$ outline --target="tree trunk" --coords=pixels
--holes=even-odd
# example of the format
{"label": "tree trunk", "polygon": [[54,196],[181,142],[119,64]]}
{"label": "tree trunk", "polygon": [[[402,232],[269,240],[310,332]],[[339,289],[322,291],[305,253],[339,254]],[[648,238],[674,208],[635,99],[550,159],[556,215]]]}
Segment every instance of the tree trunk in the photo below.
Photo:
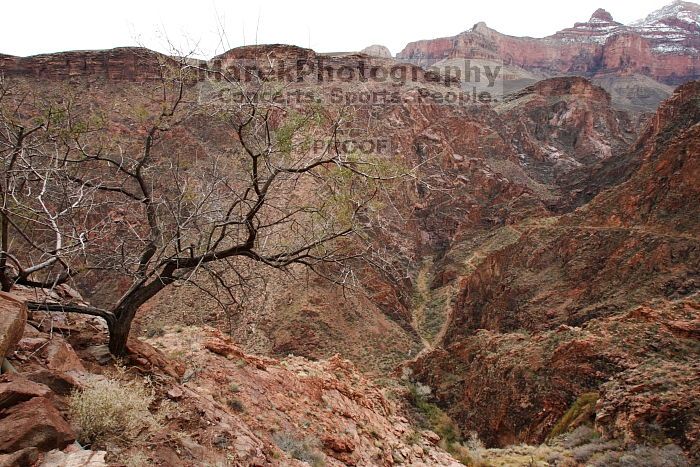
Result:
{"label": "tree trunk", "polygon": [[10,292],[13,284],[13,282],[7,273],[7,257],[6,253],[9,247],[9,223],[4,213],[0,213],[0,234],[1,238],[0,245],[2,251],[0,254],[0,285],[3,292]]}
{"label": "tree trunk", "polygon": [[110,336],[109,341],[109,347],[110,351],[114,356],[121,357],[127,355],[127,343],[132,322],[139,308],[150,299],[156,295],[168,285],[174,282],[175,278],[172,274],[175,269],[175,265],[169,265],[161,276],[159,276],[146,285],[142,285],[133,289],[124,297],[120,301],[116,307],[112,312],[115,318],[113,323],[108,323],[108,327]]}
{"label": "tree trunk", "polygon": [[122,357],[127,355],[127,344],[132,322],[139,308],[146,301],[142,294],[134,294],[134,300],[128,300],[122,304],[118,309],[114,311],[115,319],[113,323],[108,323],[109,335],[109,348],[111,353],[117,357]]}
{"label": "tree trunk", "polygon": [[13,282],[7,275],[4,269],[0,269],[0,289],[4,292],[10,292],[12,288],[13,284]]}
{"label": "tree trunk", "polygon": [[132,320],[123,319],[117,320],[113,323],[108,325],[109,331],[109,344],[108,346],[111,354],[117,357],[122,357],[127,355],[127,343],[130,331]]}

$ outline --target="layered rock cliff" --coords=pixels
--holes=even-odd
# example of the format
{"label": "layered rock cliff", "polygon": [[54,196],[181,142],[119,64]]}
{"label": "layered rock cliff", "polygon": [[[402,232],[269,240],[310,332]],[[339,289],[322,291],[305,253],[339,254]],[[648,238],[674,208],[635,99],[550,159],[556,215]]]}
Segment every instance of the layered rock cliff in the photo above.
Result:
{"label": "layered rock cliff", "polygon": [[28,57],[17,57],[0,54],[0,68],[6,77],[28,77],[48,79],[67,79],[85,77],[89,77],[94,80],[101,79],[138,82],[158,79],[162,76],[160,67],[172,59],[144,48],[125,47],[108,50],[92,51],[78,51],[39,55]]}
{"label": "layered rock cliff", "polygon": [[552,75],[563,74],[578,74],[589,77],[600,74],[640,74],[668,84],[677,84],[700,77],[700,9],[696,3],[678,1],[650,15],[645,19],[626,26],[613,20],[612,16],[604,10],[596,10],[589,20],[541,39],[508,36],[487,27],[485,23],[478,23],[471,29],[456,36],[409,43],[396,57],[414,60],[428,64],[451,58],[477,58],[501,60],[508,65],[514,65],[530,70],[538,70]]}

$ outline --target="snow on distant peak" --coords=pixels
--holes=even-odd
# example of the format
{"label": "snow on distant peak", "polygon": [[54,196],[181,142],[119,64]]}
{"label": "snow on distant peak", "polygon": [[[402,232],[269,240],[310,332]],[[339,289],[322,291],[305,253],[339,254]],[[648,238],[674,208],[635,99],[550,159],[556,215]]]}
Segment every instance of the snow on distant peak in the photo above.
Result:
{"label": "snow on distant peak", "polygon": [[694,55],[698,53],[697,46],[692,44],[697,44],[700,37],[700,4],[678,0],[653,12],[643,19],[631,23],[629,28],[652,43],[652,50],[657,53],[668,54],[683,54]]}
{"label": "snow on distant peak", "polygon": [[587,22],[577,22],[573,27],[561,30],[551,37],[567,42],[590,42],[605,43],[610,36],[621,31],[625,26],[620,23],[615,21],[610,13],[601,8],[595,11]]}
{"label": "snow on distant peak", "polygon": [[652,51],[661,54],[684,54],[693,55],[698,53],[700,41],[700,4],[678,0],[627,26],[615,21],[610,13],[603,9],[596,10],[587,22],[578,22],[572,27],[559,31],[550,38],[570,43],[575,42],[583,42],[605,44],[613,36],[626,33],[632,33],[640,36],[650,42]]}
{"label": "snow on distant peak", "polygon": [[700,27],[700,5],[690,2],[677,0],[672,3],[661,8],[653,12],[643,19],[638,20],[630,24],[631,27],[644,29],[657,26],[661,23],[665,23],[669,20],[677,20]]}

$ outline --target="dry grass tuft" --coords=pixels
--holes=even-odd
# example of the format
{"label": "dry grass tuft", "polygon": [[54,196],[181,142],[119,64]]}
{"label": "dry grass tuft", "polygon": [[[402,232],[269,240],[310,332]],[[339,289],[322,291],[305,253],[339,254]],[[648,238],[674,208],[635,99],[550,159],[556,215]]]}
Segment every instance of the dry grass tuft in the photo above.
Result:
{"label": "dry grass tuft", "polygon": [[154,394],[152,390],[147,389],[143,383],[138,381],[125,382],[113,379],[98,380],[81,391],[74,391],[71,396],[69,402],[71,417],[80,427],[79,441],[84,444],[103,446],[107,443],[113,442],[118,444],[127,443],[135,439],[142,433],[156,427],[158,423],[156,417],[150,412],[149,407],[154,402]]}

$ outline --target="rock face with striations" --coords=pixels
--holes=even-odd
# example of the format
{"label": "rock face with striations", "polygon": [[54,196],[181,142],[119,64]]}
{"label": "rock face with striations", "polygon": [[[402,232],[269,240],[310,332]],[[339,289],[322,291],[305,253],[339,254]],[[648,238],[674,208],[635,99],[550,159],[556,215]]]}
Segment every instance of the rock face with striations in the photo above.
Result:
{"label": "rock face with striations", "polygon": [[169,59],[165,56],[147,49],[131,47],[124,47],[107,50],[87,51],[75,51],[52,54],[45,54],[27,57],[17,57],[0,54],[0,69],[6,77],[28,77],[50,79],[67,79],[81,77],[88,77],[93,80],[102,79],[139,82],[157,79],[161,76],[161,68]]}
{"label": "rock face with striations", "polygon": [[509,65],[556,74],[568,73],[589,76],[608,73],[641,74],[668,84],[677,84],[700,77],[700,8],[696,3],[678,1],[653,13],[643,20],[627,25],[616,22],[606,10],[598,9],[587,22],[578,23],[553,35],[540,39],[514,37],[502,34],[480,22],[471,29],[456,36],[409,43],[397,56],[432,63],[448,58],[478,58],[502,60]]}
{"label": "rock face with striations", "polygon": [[596,163],[612,158],[614,154],[620,154],[629,144],[635,133],[625,114],[612,110],[610,97],[606,91],[583,78],[567,77],[543,80],[507,97],[505,102],[496,107],[496,111],[506,116],[505,123],[513,132],[512,142],[518,151],[520,164],[524,165],[532,177],[543,183],[548,183],[574,173],[579,176],[589,172]]}

